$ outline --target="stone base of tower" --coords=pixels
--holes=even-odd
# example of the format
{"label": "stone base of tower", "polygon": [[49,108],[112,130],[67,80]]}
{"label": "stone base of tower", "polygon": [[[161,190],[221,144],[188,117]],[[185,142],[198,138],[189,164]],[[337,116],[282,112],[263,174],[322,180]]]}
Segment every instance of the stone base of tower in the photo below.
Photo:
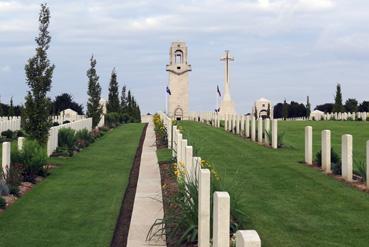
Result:
{"label": "stone base of tower", "polygon": [[229,114],[236,114],[236,113],[233,101],[222,101],[221,104],[220,108],[220,112],[218,112],[222,115]]}

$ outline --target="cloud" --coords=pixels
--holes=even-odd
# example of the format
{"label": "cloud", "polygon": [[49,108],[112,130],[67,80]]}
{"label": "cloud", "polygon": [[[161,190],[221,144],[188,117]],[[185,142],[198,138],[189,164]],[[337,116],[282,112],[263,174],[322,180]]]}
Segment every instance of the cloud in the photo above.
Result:
{"label": "cloud", "polygon": [[[223,67],[218,58],[224,49],[230,49],[236,60],[232,65],[232,92],[238,106],[243,111],[248,111],[254,99],[263,96],[277,102],[285,97],[293,99],[305,99],[306,94],[316,94],[316,86],[331,96],[330,85],[338,80],[347,80],[364,85],[363,79],[367,70],[361,61],[369,60],[369,27],[363,24],[369,21],[367,13],[369,2],[365,0],[350,1],[342,0],[229,0],[170,1],[138,0],[125,1],[109,0],[71,1],[54,0],[49,2],[52,17],[50,28],[52,39],[49,54],[52,63],[56,65],[51,96],[64,92],[70,92],[83,104],[86,99],[86,73],[89,57],[92,53],[96,54],[103,92],[106,96],[109,76],[112,68],[117,66],[119,82],[127,84],[134,91],[145,112],[161,109],[164,100],[162,91],[167,80],[167,74],[165,70],[170,42],[176,40],[185,40],[189,47],[189,60],[193,68],[190,78],[192,109],[197,110],[213,109],[214,95],[210,93],[215,84],[221,82],[223,77]],[[39,10],[39,2],[34,0],[0,1],[0,57],[10,66],[12,73],[0,73],[0,90],[14,88],[15,99],[22,102],[26,88],[24,81],[24,64],[34,53],[35,44],[34,38],[37,34],[37,17]],[[321,94],[315,100],[322,101],[326,100]],[[364,93],[358,91],[358,97],[365,97]],[[285,89],[282,94],[280,88]]]}
{"label": "cloud", "polygon": [[3,66],[0,66],[0,72],[5,72],[3,73],[8,72],[11,70],[11,67],[7,65]]}

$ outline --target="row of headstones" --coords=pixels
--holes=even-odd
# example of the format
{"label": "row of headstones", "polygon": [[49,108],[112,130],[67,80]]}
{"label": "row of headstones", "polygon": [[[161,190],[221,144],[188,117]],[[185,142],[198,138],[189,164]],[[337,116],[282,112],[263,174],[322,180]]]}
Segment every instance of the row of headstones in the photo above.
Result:
{"label": "row of headstones", "polygon": [[[316,120],[352,120],[361,119],[362,121],[366,121],[369,116],[369,113],[367,112],[357,112],[355,113],[345,112],[343,113],[326,113],[322,115],[320,119],[313,119]],[[313,120],[311,116],[310,120]]]}
{"label": "row of headstones", "polygon": [[[11,143],[9,142],[3,142],[2,147],[2,166],[3,174],[6,178],[7,173],[10,168],[11,162]],[[25,138],[23,137],[19,137],[18,140],[18,147],[17,145],[18,150],[22,150]]]}
{"label": "row of headstones", "polygon": [[84,119],[87,117],[84,115],[74,115],[72,116],[67,117],[65,116],[52,116],[51,119],[53,123],[56,122],[60,124],[62,124],[66,121],[73,122]]}
{"label": "row of headstones", "polygon": [[[352,135],[346,134],[341,137],[341,147],[342,177],[347,181],[352,182],[353,178],[353,139]],[[321,162],[322,168],[326,174],[331,173],[331,130],[323,130],[321,133]],[[313,162],[313,128],[310,126],[305,126],[305,163],[311,165]],[[369,141],[367,141],[366,150],[366,177],[369,178]],[[367,179],[367,187],[369,187],[369,179]]]}
{"label": "row of headstones", "polygon": [[[300,121],[311,120],[311,118],[303,117],[297,117],[293,118],[287,118],[286,120],[289,121]],[[283,118],[276,118],[279,120],[284,120]]]}
{"label": "row of headstones", "polygon": [[[210,214],[211,210],[210,195],[211,178],[209,169],[201,169],[201,157],[193,157],[193,147],[188,145],[188,141],[183,136],[177,128],[177,126],[173,125],[171,119],[161,112],[161,118],[167,130],[168,140],[168,148],[172,150],[172,155],[177,158],[177,163],[182,164],[186,174],[188,174],[185,179],[191,179],[194,181],[198,181],[198,247],[210,247]],[[216,191],[213,196],[213,247],[218,247],[229,246],[230,242],[230,197],[228,192],[220,192]],[[236,233],[236,247],[261,247],[261,241],[258,233],[254,230],[241,230]]]}
{"label": "row of headstones", "polygon": [[57,149],[58,145],[58,133],[60,129],[65,128],[70,128],[76,131],[83,130],[81,129],[86,129],[89,131],[93,130],[92,129],[92,118],[86,118],[77,121],[57,126],[51,127],[49,131],[49,136],[47,144],[47,155],[49,156]]}
{"label": "row of headstones", "polygon": [[[190,119],[194,121],[201,122],[205,123],[217,128],[221,128],[220,122],[224,120],[224,127],[225,131],[234,133],[243,137],[250,138],[252,141],[269,146],[271,145],[274,150],[278,148],[278,119],[265,119],[259,118],[256,120],[255,116],[234,115],[225,114],[227,115],[222,116],[216,113],[193,113]],[[272,133],[271,134],[271,141],[267,133]],[[272,127],[272,131],[270,132],[270,127]]]}
{"label": "row of headstones", "polygon": [[7,130],[16,131],[21,129],[21,118],[19,117],[1,117],[0,120],[0,133]]}

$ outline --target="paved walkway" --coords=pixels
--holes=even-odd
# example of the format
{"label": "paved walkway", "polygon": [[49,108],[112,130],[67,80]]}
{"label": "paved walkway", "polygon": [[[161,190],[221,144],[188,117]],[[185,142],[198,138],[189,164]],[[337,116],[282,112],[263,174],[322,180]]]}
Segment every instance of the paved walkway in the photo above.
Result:
{"label": "paved walkway", "polygon": [[155,136],[154,127],[151,116],[144,116],[143,122],[149,122],[143,146],[140,169],[137,186],[136,194],[133,209],[127,244],[128,247],[153,246],[151,245],[162,246],[166,246],[165,240],[161,238],[157,238],[147,242],[146,237],[151,227],[156,220],[163,218],[163,208],[161,186],[161,181],[159,167],[156,153]]}

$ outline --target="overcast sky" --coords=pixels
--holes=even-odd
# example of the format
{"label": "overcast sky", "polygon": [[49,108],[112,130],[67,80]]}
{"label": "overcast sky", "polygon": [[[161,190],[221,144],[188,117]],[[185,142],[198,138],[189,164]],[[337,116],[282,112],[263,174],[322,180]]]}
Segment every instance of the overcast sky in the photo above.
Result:
{"label": "overcast sky", "polygon": [[[164,91],[168,78],[165,66],[168,62],[170,42],[178,40],[185,41],[189,48],[189,60],[193,70],[190,74],[190,110],[195,111],[213,110],[216,102],[216,84],[223,88],[223,65],[219,59],[225,49],[230,50],[235,59],[231,66],[231,94],[239,112],[249,112],[254,101],[263,96],[277,103],[284,99],[304,102],[309,94],[313,105],[333,101],[336,83],[341,82],[344,98],[355,97],[360,101],[369,99],[369,0],[242,0],[174,1],[143,0],[125,1],[101,0],[81,1],[48,1],[52,17],[50,28],[52,39],[49,55],[51,62],[56,65],[50,97],[67,91],[79,102],[85,105],[87,86],[86,72],[91,54],[97,58],[97,69],[103,89],[103,97],[107,98],[109,78],[112,68],[116,67],[120,84],[125,84],[132,90],[144,112],[162,110],[165,104]],[[39,1],[0,1],[0,93],[2,102],[8,102],[13,95],[15,103],[22,103],[27,89],[25,82],[24,66],[28,58],[34,55],[34,38],[37,34],[39,6]]]}

